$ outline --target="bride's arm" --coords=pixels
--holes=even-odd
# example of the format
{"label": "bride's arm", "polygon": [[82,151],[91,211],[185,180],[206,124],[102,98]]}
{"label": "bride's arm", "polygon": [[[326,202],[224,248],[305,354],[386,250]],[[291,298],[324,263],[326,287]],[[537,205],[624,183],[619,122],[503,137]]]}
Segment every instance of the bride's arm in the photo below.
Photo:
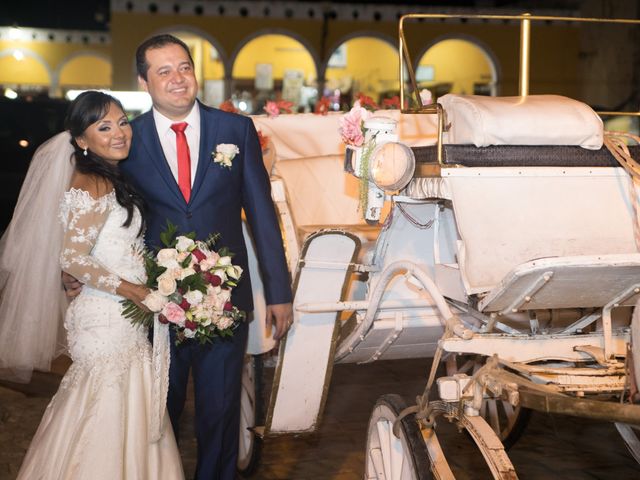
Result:
{"label": "bride's arm", "polygon": [[119,295],[129,299],[141,305],[141,301],[145,298],[149,291],[147,287],[129,282],[112,273],[91,254],[97,238],[105,223],[109,214],[108,194],[98,195],[103,192],[91,192],[81,189],[72,188],[70,192],[65,193],[64,207],[61,213],[65,231],[60,259],[62,270],[82,282],[94,288],[110,293]]}

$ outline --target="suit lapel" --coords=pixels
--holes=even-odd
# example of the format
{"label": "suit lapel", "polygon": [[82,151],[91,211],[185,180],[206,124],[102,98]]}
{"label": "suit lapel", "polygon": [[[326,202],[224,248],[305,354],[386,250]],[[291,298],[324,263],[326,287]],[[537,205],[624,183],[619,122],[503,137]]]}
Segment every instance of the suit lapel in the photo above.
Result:
{"label": "suit lapel", "polygon": [[151,163],[156,167],[168,188],[176,198],[178,200],[183,203],[186,202],[172,173],[162,149],[158,136],[152,112],[149,112],[148,116],[141,125],[141,136],[143,144],[151,160]]}
{"label": "suit lapel", "polygon": [[216,143],[219,124],[216,120],[214,112],[204,107],[198,102],[200,110],[200,147],[197,171],[192,190],[190,203],[193,201],[201,187],[212,159],[211,156]]}

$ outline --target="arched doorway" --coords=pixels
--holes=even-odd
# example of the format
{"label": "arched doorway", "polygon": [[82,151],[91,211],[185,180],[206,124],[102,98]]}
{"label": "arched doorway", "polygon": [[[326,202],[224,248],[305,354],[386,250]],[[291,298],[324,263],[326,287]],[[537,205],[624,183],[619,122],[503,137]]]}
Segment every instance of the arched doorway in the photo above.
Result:
{"label": "arched doorway", "polygon": [[281,99],[293,103],[292,111],[308,111],[312,109],[317,97],[317,75],[316,62],[305,45],[291,36],[278,33],[258,35],[243,45],[234,59],[232,73],[232,100],[236,108],[246,113],[263,113],[263,108],[267,100]]}
{"label": "arched doorway", "polygon": [[7,49],[0,52],[0,85],[3,89],[8,88],[23,96],[47,94],[51,86],[52,78],[52,74],[47,64],[35,53],[25,49]]}
{"label": "arched doorway", "polygon": [[352,104],[353,98],[356,94],[361,93],[370,97],[379,105],[383,99],[392,97],[399,94],[398,64],[399,60],[397,49],[388,41],[372,36],[361,36],[347,40],[337,47],[329,58],[325,74],[325,95],[330,96],[333,105],[339,104],[342,109],[348,108]]}
{"label": "arched doorway", "polygon": [[418,87],[431,89],[434,99],[447,93],[486,95],[497,95],[497,71],[495,63],[487,51],[476,43],[466,39],[455,38],[442,40],[429,47],[419,60],[415,71]]}
{"label": "arched doorway", "polygon": [[58,75],[58,86],[62,94],[72,89],[108,89],[111,85],[111,79],[112,69],[110,61],[107,59],[88,52],[84,52],[74,55],[61,64]]}

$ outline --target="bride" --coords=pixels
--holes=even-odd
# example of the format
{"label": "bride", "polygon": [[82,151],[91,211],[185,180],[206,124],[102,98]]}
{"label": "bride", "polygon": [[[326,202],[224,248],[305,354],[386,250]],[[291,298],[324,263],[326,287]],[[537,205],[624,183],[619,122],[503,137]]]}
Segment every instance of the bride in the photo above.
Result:
{"label": "bride", "polygon": [[[161,374],[153,369],[152,352],[145,329],[134,326],[121,315],[121,299],[126,298],[140,304],[149,291],[144,285],[145,273],[141,252],[144,223],[141,215],[142,201],[125,182],[118,169],[118,163],[128,157],[132,131],[122,107],[117,100],[103,93],[92,91],[79,95],[70,106],[66,121],[68,130],[50,139],[36,152],[12,221],[0,244],[0,279],[4,287],[0,307],[0,369],[24,380],[28,379],[31,369],[46,367],[56,353],[55,306],[60,298],[60,263],[62,270],[81,280],[86,285],[67,309],[64,321],[69,352],[73,362],[46,410],[19,472],[18,479],[180,479],[184,477],[174,435],[165,414],[157,436],[152,428],[155,405],[152,384]],[[41,230],[51,204],[59,206],[57,214],[62,227],[52,225],[49,230]],[[25,242],[38,247],[33,251],[23,251]],[[40,317],[25,317],[26,312]]]}

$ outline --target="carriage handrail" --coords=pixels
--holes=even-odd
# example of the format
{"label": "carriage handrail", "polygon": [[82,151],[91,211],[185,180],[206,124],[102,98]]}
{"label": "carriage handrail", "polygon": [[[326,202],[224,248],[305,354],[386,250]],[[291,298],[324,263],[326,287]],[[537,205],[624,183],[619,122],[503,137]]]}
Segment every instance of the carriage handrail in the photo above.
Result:
{"label": "carriage handrail", "polygon": [[[640,19],[608,19],[591,17],[587,18],[562,16],[544,16],[525,13],[518,15],[461,14],[435,14],[419,13],[417,14],[407,14],[400,17],[399,22],[399,42],[398,46],[399,54],[400,104],[402,113],[411,114],[438,114],[437,157],[439,166],[443,167],[442,154],[442,140],[444,124],[443,111],[439,104],[423,105],[420,96],[417,82],[406,40],[404,24],[406,20],[417,19],[443,19],[511,20],[521,21],[520,40],[519,85],[519,95],[525,97],[529,94],[529,65],[531,38],[530,31],[531,21],[556,21],[586,23],[606,23],[636,25],[640,25]],[[405,57],[407,71],[418,108],[405,108],[405,73],[404,69]],[[640,116],[640,112],[604,111],[597,111],[600,116]]]}
{"label": "carriage handrail", "polygon": [[[421,105],[415,74],[406,43],[404,28],[404,20],[417,19],[468,19],[491,20],[516,20],[521,22],[519,82],[519,96],[527,96],[529,88],[530,25],[532,21],[556,21],[586,23],[612,23],[617,24],[640,25],[640,19],[617,19],[589,18],[558,16],[548,16],[532,15],[528,13],[517,15],[458,14],[422,14],[407,14],[400,17],[399,24],[399,46],[400,94],[401,106],[404,107],[404,75],[403,62],[405,54],[407,58],[407,68],[418,105]],[[626,115],[630,112],[605,112],[609,114]],[[403,109],[403,113],[418,113],[413,110]],[[640,112],[635,114],[640,115]]]}

